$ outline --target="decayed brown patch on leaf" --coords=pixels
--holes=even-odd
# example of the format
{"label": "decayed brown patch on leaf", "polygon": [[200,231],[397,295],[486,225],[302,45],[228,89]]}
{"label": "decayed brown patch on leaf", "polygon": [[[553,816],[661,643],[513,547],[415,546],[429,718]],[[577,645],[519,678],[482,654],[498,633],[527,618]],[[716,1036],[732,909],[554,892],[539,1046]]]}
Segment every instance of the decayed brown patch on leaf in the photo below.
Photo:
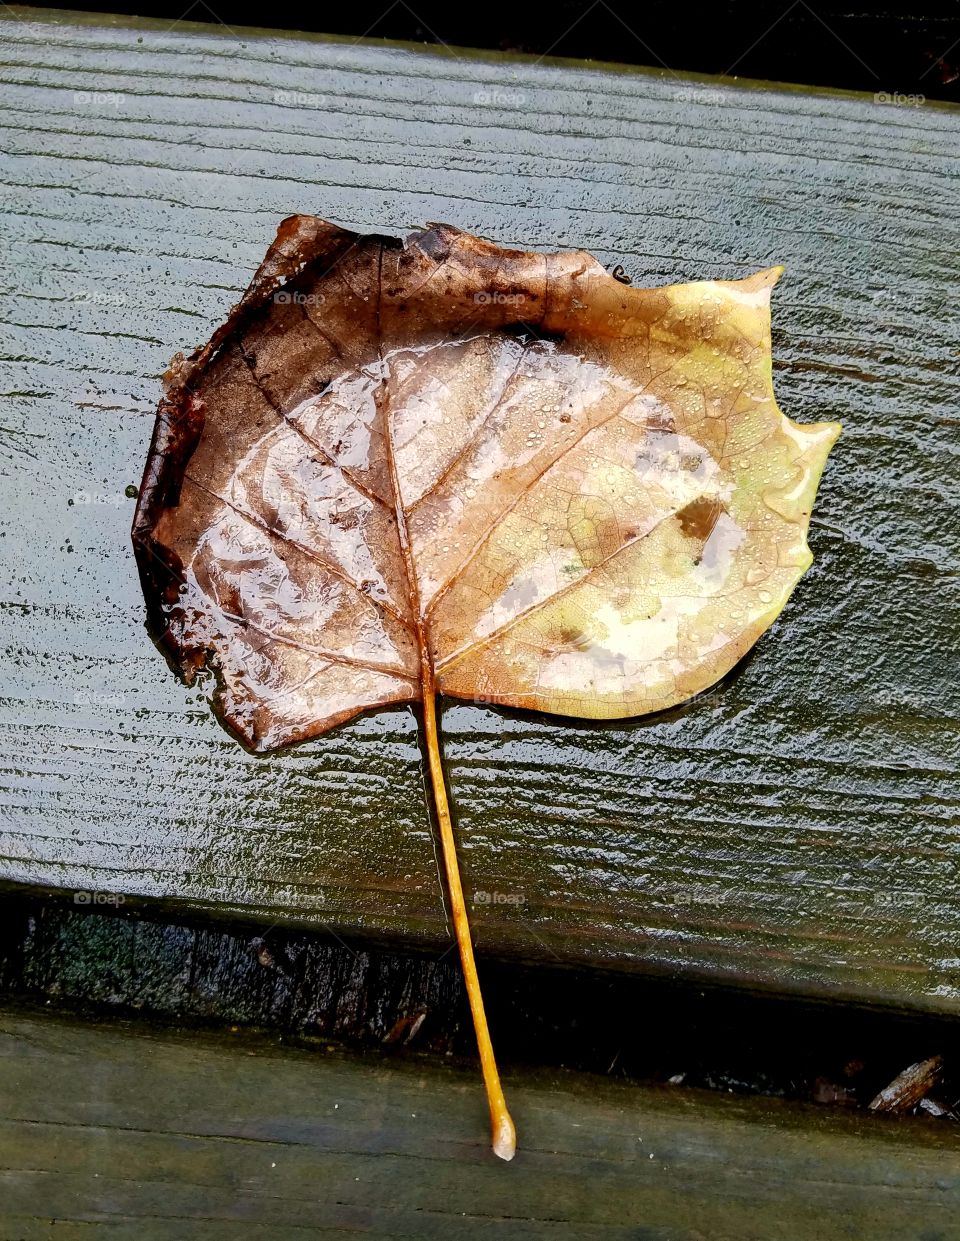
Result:
{"label": "decayed brown patch on leaf", "polygon": [[704,544],[712,533],[721,514],[727,511],[721,500],[714,498],[701,497],[691,502],[677,512],[677,519],[684,534]]}

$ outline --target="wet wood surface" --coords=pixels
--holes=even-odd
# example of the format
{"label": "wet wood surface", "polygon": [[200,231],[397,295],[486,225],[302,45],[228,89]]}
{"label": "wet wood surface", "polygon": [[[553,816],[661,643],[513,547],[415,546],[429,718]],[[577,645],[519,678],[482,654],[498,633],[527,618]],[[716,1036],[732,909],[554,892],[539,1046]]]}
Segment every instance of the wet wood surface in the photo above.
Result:
{"label": "wet wood surface", "polygon": [[474,1076],[454,1066],[345,1056],[330,1044],[299,1051],[248,1036],[182,1036],[144,1028],[88,1027],[7,1009],[0,1013],[0,1232],[23,1241],[101,1237],[147,1241],[239,1237],[480,1237],[505,1228],[512,1237],[669,1241],[768,1241],[788,1224],[791,1241],[837,1236],[946,1240],[957,1237],[960,1170],[953,1136],[917,1122],[832,1117],[772,1100],[746,1100],[675,1088],[637,1090],[566,1072],[513,1073],[506,1082],[524,1141],[513,1165],[493,1160],[484,1141],[483,1102]]}
{"label": "wet wood surface", "polygon": [[960,1008],[957,779],[960,502],[956,486],[957,331],[949,303],[960,200],[956,109],[889,107],[858,95],[696,81],[657,74],[164,23],[5,11],[0,27],[3,267],[0,559],[0,879],[78,894],[80,902],[122,898],[435,949],[448,943],[412,712],[381,711],[291,752],[255,759],[219,729],[202,692],[178,684],[147,635],[128,531],[163,370],[174,351],[205,340],[238,295],[285,214],[314,211],[352,228],[397,232],[440,219],[508,245],[586,248],[643,284],[740,275],[782,261],[788,270],[774,297],[775,384],[781,407],[800,421],[839,418],[846,428],[826,473],[811,538],[816,561],[782,617],[741,668],[709,695],[666,715],[631,724],[598,727],[451,702],[442,713],[446,758],[481,955],[627,969],[948,1012]]}

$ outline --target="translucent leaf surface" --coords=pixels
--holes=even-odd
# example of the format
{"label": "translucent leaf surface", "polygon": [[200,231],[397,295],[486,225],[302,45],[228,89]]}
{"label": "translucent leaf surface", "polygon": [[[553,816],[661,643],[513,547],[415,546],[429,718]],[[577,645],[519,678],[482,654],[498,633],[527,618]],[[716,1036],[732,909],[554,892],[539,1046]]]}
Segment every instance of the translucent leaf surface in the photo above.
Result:
{"label": "translucent leaf surface", "polygon": [[805,533],[820,473],[837,424],[798,426],[778,411],[771,384],[769,299],[778,268],[736,282],[703,282],[652,290],[626,288],[584,253],[550,255],[504,250],[442,225],[407,241],[355,236],[309,216],[287,220],[242,304],[208,347],[171,369],[135,534],[145,581],[164,616],[167,645],[187,674],[211,655],[222,673],[221,711],[254,748],[266,749],[314,735],[368,707],[420,698],[424,658],[441,693],[580,717],[616,718],[664,709],[695,695],[727,672],[775,618],[810,560]]}

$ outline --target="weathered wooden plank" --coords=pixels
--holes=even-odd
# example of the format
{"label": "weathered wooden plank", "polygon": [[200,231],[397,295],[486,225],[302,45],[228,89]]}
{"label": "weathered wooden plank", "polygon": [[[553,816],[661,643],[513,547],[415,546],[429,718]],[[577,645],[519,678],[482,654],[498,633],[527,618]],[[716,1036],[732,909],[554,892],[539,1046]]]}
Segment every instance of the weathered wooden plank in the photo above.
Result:
{"label": "weathered wooden plank", "polygon": [[[456,952],[408,953],[348,944],[322,932],[230,926],[204,919],[177,919],[154,906],[147,909],[74,907],[66,897],[8,892],[0,921],[0,995],[29,1003],[196,1028],[212,1022],[274,1032],[287,1039],[333,1040],[358,1049],[374,1048],[475,1057],[476,1043]],[[571,1069],[646,1084],[681,1080],[686,1086],[775,1096],[825,1106],[865,1109],[910,1066],[934,1057],[944,1060],[943,1077],[923,1096],[940,1124],[951,1125],[960,1117],[960,1062],[952,1053],[958,1034],[956,1022],[943,1016],[755,995],[721,986],[683,985],[634,973],[570,970],[487,960],[481,966],[487,1013],[501,1063]]]}
{"label": "weathered wooden plank", "polygon": [[7,1011],[0,1015],[0,1227],[5,1238],[109,1237],[153,1241],[188,1238],[369,1236],[430,1238],[487,1236],[493,1227],[523,1238],[575,1238],[579,1241],[697,1241],[767,1241],[773,1235],[804,1241],[826,1235],[942,1241],[959,1236],[960,1164],[953,1135],[917,1123],[876,1120],[871,1124],[766,1100],[745,1100],[680,1089],[639,1089],[567,1073],[515,1075],[508,1088],[526,1141],[512,1166],[493,1161],[482,1138],[481,1103],[473,1076],[455,1067],[346,1057],[331,1047],[297,1052],[264,1040],[189,1038],[140,1030],[89,1028]]}
{"label": "weathered wooden plank", "polygon": [[645,283],[741,273],[782,260],[789,271],[774,300],[780,404],[798,419],[841,417],[847,428],[826,476],[812,541],[818,560],[781,620],[742,668],[707,698],[648,722],[599,728],[451,703],[442,720],[478,944],[486,954],[636,968],[956,1012],[960,998],[957,778],[960,501],[956,490],[956,329],[947,304],[959,210],[956,109],[890,109],[853,95],[680,81],[668,76],[222,30],[24,13],[0,24],[4,277],[1,555],[4,560],[0,876],[7,881],[174,901],[266,919],[436,946],[446,938],[412,714],[384,711],[288,754],[255,760],[218,729],[201,694],[178,686],[144,633],[123,488],[139,479],[161,370],[174,350],[205,338],[244,284],[283,214],[317,211],[352,227],[400,230],[438,217],[509,244],[586,247]]}

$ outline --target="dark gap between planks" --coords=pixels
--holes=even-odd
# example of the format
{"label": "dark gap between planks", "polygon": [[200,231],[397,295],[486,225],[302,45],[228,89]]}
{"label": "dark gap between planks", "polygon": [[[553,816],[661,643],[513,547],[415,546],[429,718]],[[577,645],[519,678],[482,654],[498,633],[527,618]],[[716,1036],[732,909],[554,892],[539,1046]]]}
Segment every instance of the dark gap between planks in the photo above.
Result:
{"label": "dark gap between planks", "polygon": [[892,95],[922,95],[929,99],[960,101],[960,13],[955,3],[845,5],[838,0],[770,6],[738,0],[698,6],[692,21],[689,9],[659,0],[642,6],[594,0],[561,0],[547,10],[538,5],[520,6],[500,0],[479,7],[450,5],[443,0],[418,0],[414,6],[377,0],[359,0],[351,6],[275,9],[266,16],[263,6],[237,0],[219,0],[212,6],[198,0],[104,0],[77,9],[169,19],[171,23],[207,22],[229,27],[270,25],[279,28],[371,39],[381,38],[460,48],[468,47],[647,66],[677,73],[689,72],[843,88]]}
{"label": "dark gap between planks", "polygon": [[[330,1038],[361,1049],[470,1058],[475,1049],[455,951],[439,957],[349,945],[334,936],[183,918],[171,922],[153,909],[81,909],[64,898],[13,893],[4,896],[6,916],[0,929],[0,994],[8,1003],[45,1001],[80,1016],[148,1015],[163,1024],[199,1028],[232,1025],[266,1030],[296,1042]],[[928,1093],[926,1104],[901,1109],[948,1121],[960,1118],[960,1067],[951,1055],[959,1024],[950,1018],[914,1015],[636,977],[578,973],[573,988],[568,968],[536,968],[481,961],[479,966],[501,1064],[560,1067],[629,1080],[773,1096],[851,1109],[864,1108],[908,1066],[939,1054],[945,1060],[943,1077]]]}

